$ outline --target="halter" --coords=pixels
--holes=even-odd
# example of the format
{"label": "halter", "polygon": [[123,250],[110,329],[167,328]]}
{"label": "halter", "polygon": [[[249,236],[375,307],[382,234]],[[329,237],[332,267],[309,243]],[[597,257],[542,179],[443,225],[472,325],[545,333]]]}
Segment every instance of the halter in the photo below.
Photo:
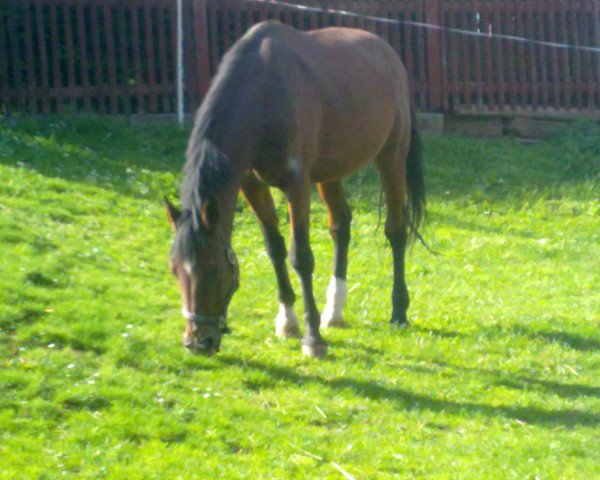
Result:
{"label": "halter", "polygon": [[236,255],[232,248],[228,243],[222,230],[219,230],[220,235],[228,262],[232,270],[233,278],[233,284],[226,298],[224,315],[216,316],[202,315],[191,312],[184,307],[182,309],[182,314],[185,319],[193,322],[196,328],[203,325],[213,327],[219,329],[223,334],[232,332],[228,327],[226,320],[227,314],[227,307],[236,290],[239,288],[239,266]]}

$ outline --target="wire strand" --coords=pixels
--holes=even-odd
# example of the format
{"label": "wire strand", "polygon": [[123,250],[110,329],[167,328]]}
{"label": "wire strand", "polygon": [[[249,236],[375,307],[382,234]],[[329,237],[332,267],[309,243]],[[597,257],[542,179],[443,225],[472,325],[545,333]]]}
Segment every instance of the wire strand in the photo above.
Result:
{"label": "wire strand", "polygon": [[333,15],[340,15],[348,17],[372,21],[380,23],[411,26],[457,34],[481,38],[506,40],[521,43],[526,43],[554,48],[592,52],[593,53],[600,53],[600,47],[570,44],[531,39],[512,35],[502,34],[496,34],[491,31],[487,33],[477,31],[460,29],[451,27],[447,27],[430,23],[406,20],[401,20],[360,14],[353,12],[328,8],[313,7],[305,5],[289,3],[275,0],[242,0],[251,3],[279,6],[300,11]]}

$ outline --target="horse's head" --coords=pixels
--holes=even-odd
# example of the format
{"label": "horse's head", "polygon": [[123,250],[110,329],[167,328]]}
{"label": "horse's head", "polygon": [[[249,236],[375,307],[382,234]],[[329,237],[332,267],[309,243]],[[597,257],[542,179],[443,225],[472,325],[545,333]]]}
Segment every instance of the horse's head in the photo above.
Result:
{"label": "horse's head", "polygon": [[209,200],[198,210],[178,210],[165,198],[168,217],[176,233],[170,255],[170,268],[178,283],[183,304],[182,311],[186,324],[183,339],[184,347],[195,353],[203,353],[209,356],[219,351],[222,335],[228,332],[226,316],[229,303],[239,283],[239,271],[236,257],[218,223],[218,209],[215,201]]}

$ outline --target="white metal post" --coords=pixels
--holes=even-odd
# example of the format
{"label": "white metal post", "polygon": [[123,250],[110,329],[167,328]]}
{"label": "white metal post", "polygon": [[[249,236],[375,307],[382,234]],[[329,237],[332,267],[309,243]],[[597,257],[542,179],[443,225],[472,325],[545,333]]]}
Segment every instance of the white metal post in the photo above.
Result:
{"label": "white metal post", "polygon": [[183,127],[184,121],[184,76],[183,53],[183,15],[182,0],[177,0],[177,108],[178,122],[181,128]]}

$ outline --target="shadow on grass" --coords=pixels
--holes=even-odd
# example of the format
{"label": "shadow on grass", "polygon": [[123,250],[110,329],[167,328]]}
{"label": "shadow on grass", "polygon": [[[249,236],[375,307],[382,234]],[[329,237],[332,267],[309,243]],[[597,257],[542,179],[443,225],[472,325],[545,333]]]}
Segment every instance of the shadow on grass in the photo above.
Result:
{"label": "shadow on grass", "polygon": [[109,188],[128,195],[141,196],[139,190],[151,190],[152,186],[143,184],[154,182],[152,175],[142,174],[142,172],[179,174],[185,160],[185,150],[189,131],[183,131],[172,125],[129,126],[124,121],[103,117],[53,117],[46,119],[36,119],[30,118],[7,122],[0,117],[0,164],[30,169],[48,178],[58,178],[103,188]]}
{"label": "shadow on grass", "polygon": [[540,340],[550,343],[558,343],[570,349],[585,352],[596,352],[600,351],[600,338],[595,338],[585,337],[581,335],[565,331],[553,330],[538,330],[521,325],[515,325],[508,329],[496,327],[490,327],[487,331],[487,336],[492,337],[496,335],[515,335],[525,337],[534,340]]}
{"label": "shadow on grass", "polygon": [[[129,194],[130,169],[143,169],[155,172],[167,172],[177,174],[181,171],[189,130],[181,130],[170,124],[131,127],[126,122],[105,117],[55,117],[42,120],[29,118],[9,123],[0,119],[0,162],[11,166],[22,162],[44,175],[99,185],[105,184],[120,191],[124,189]],[[557,134],[553,139],[534,146],[525,146],[509,139],[478,139],[449,136],[426,138],[424,157],[429,196],[445,202],[472,196],[475,190],[482,200],[497,201],[510,198],[513,203],[529,200],[535,189],[548,189],[564,183],[575,184],[595,177],[600,171],[600,128],[592,122],[581,122]],[[356,199],[356,210],[364,209],[364,204],[374,203],[368,210],[377,208],[379,185],[379,175],[372,165],[347,179],[348,196]],[[97,178],[90,180],[90,170],[98,170]]]}
{"label": "shadow on grass", "polygon": [[594,352],[600,351],[600,340],[596,339],[583,337],[579,335],[563,331],[548,330],[550,331],[545,331],[531,332],[531,336],[543,339],[552,342],[557,342],[565,345],[572,349],[581,351]]}
{"label": "shadow on grass", "polygon": [[486,379],[486,383],[500,386],[527,391],[531,391],[535,390],[566,398],[580,398],[585,396],[594,397],[600,397],[600,386],[594,386],[572,383],[561,383],[554,381],[535,378],[523,375],[516,375],[495,369],[473,368],[460,365],[456,365],[441,361],[436,361],[435,366],[454,372],[455,378],[464,378],[465,374],[473,375],[477,377]]}
{"label": "shadow on grass", "polygon": [[[435,215],[435,222],[444,225],[452,225],[452,228],[464,230],[475,233],[477,235],[485,234],[492,235],[500,235],[504,237],[516,237],[522,239],[536,239],[535,235],[521,230],[509,229],[491,226],[487,217],[478,217],[478,222],[470,221],[460,218],[455,215],[450,215],[437,212]],[[510,249],[510,244],[505,247]]]}
{"label": "shadow on grass", "polygon": [[256,360],[243,360],[231,357],[220,357],[219,361],[224,364],[244,369],[249,369],[267,374],[276,381],[284,381],[296,385],[301,385],[305,383],[317,383],[334,390],[347,389],[361,396],[376,400],[382,400],[394,402],[403,408],[411,410],[439,412],[454,414],[482,415],[488,417],[503,418],[535,425],[558,427],[596,426],[600,421],[600,414],[574,409],[551,410],[535,407],[505,406],[496,406],[472,402],[461,402],[450,400],[437,399],[421,393],[417,393],[395,386],[391,386],[375,380],[367,381],[344,377],[329,379],[313,374],[302,374],[285,367],[269,365]]}
{"label": "shadow on grass", "polygon": [[411,330],[417,333],[426,335],[442,339],[452,339],[464,337],[466,335],[458,332],[444,330],[428,327],[424,327],[412,324],[411,326]]}
{"label": "shadow on grass", "polygon": [[579,398],[583,396],[600,397],[600,387],[577,384],[563,384],[558,382],[534,379],[527,377],[517,376],[515,377],[502,379],[495,382],[496,385],[504,386],[509,388],[523,390],[537,390],[542,389],[562,397]]}

